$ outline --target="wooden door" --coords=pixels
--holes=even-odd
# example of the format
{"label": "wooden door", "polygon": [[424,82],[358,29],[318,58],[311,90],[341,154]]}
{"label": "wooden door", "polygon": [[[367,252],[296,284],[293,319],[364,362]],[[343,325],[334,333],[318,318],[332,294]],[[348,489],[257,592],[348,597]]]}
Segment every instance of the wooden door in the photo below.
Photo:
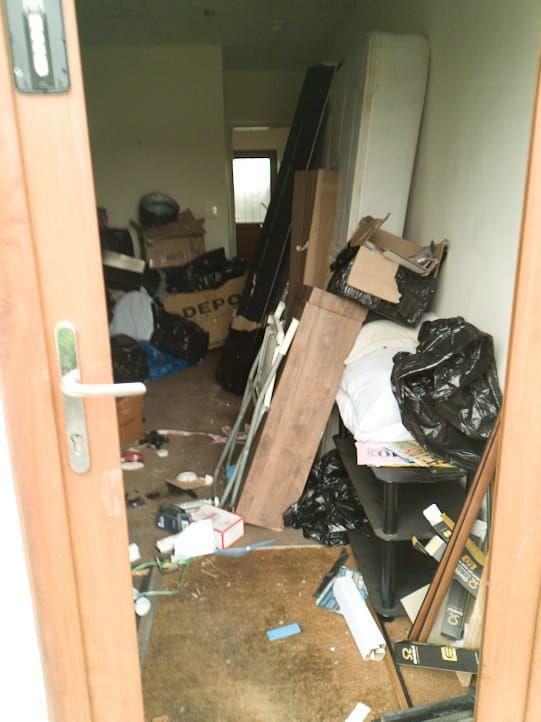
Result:
{"label": "wooden door", "polygon": [[25,95],[15,89],[4,29],[0,34],[0,156],[2,160],[0,217],[1,277],[0,331],[2,335],[0,371],[10,446],[23,525],[28,549],[50,706],[50,719],[59,722],[143,722],[143,709],[128,555],[128,540],[114,400],[110,397],[85,400],[91,459],[90,471],[77,475],[69,466],[62,398],[59,386],[54,335],[56,323],[67,320],[76,325],[83,382],[112,382],[107,321],[75,13],[73,0],[64,0],[63,7],[71,88],[65,93]]}

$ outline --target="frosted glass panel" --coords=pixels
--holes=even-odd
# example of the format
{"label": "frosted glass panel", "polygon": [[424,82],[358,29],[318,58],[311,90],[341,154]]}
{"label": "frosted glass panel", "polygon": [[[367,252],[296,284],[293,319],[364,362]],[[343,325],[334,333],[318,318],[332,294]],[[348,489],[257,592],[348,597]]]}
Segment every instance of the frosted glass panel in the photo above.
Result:
{"label": "frosted glass panel", "polygon": [[235,201],[235,219],[237,223],[259,223],[263,222],[270,199],[271,187],[271,165],[270,158],[245,157],[245,158],[233,158],[234,197]]}

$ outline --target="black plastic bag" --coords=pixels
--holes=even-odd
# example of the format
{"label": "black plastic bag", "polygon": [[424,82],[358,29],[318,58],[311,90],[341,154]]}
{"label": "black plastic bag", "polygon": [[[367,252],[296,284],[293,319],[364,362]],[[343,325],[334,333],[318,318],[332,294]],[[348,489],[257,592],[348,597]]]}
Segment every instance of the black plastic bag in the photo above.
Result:
{"label": "black plastic bag", "polygon": [[360,529],[365,524],[365,516],[340,458],[339,453],[335,448],[315,462],[311,470],[308,481],[300,498],[287,509],[283,516],[285,525],[303,529],[303,535],[331,547],[349,544],[349,531]]}
{"label": "black plastic bag", "polygon": [[143,382],[149,375],[149,370],[144,349],[138,343],[135,339],[123,334],[113,336],[110,340],[113,370],[113,375],[115,383],[133,382]]}
{"label": "black plastic bag", "polygon": [[150,228],[165,225],[177,220],[180,208],[178,203],[172,198],[161,192],[152,192],[146,194],[140,199],[139,206],[139,218],[140,222],[144,228]]}
{"label": "black plastic bag", "polygon": [[197,324],[181,316],[165,312],[159,303],[155,301],[154,306],[154,332],[149,342],[161,351],[186,360],[190,364],[195,364],[202,360],[207,354],[209,342],[209,334]]}
{"label": "black plastic bag", "polygon": [[417,353],[400,352],[394,358],[394,366],[391,379],[394,393],[399,405],[403,424],[421,445],[451,462],[470,470],[476,468],[499,411],[502,399],[494,356],[492,337],[468,323],[461,317],[425,322],[421,327]]}
{"label": "black plastic bag", "polygon": [[432,277],[423,277],[399,265],[395,278],[401,295],[399,303],[391,303],[347,285],[349,275],[359,248],[348,246],[340,252],[331,266],[332,276],[328,285],[328,291],[356,302],[370,309],[379,315],[402,324],[414,326],[420,321],[422,314],[429,309],[437,287],[437,280]]}
{"label": "black plastic bag", "polygon": [[230,260],[226,258],[224,248],[219,248],[206,253],[183,266],[165,269],[167,290],[170,293],[177,293],[196,292],[208,289],[216,289],[232,278],[238,277],[244,274],[246,269],[246,264],[239,256]]}
{"label": "black plastic bag", "polygon": [[243,395],[251,367],[261,344],[263,333],[262,328],[251,331],[246,331],[230,328],[229,333],[221,352],[216,375],[218,381],[224,389],[238,395]]}

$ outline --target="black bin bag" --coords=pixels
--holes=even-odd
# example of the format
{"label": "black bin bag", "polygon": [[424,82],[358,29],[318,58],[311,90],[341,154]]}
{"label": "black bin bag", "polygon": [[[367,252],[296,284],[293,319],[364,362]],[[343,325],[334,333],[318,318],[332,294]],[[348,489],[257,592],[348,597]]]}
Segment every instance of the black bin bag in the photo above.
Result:
{"label": "black bin bag", "polygon": [[123,334],[118,334],[110,338],[113,371],[113,375],[115,383],[135,382],[144,382],[149,375],[149,370],[144,349],[139,345],[135,339]]}
{"label": "black bin bag", "polygon": [[202,360],[207,354],[209,342],[209,334],[197,324],[179,315],[168,313],[155,301],[154,312],[154,332],[149,342],[161,351],[186,360],[190,364],[195,364]]}
{"label": "black bin bag", "polygon": [[308,481],[300,498],[287,509],[283,516],[285,526],[303,529],[303,535],[331,547],[349,544],[349,531],[360,529],[367,521],[337,450],[333,449],[315,462],[311,470]]}
{"label": "black bin bag", "polygon": [[416,353],[399,352],[395,357],[391,380],[394,394],[399,406],[403,424],[421,445],[450,462],[472,471],[477,468],[486,442],[495,423],[502,401],[494,355],[492,336],[481,331],[460,317],[425,322],[421,327]]}
{"label": "black bin bag", "polygon": [[405,325],[416,326],[425,312],[429,309],[437,287],[437,280],[432,277],[423,277],[401,266],[400,265],[395,276],[396,282],[401,295],[399,303],[393,303],[386,301],[348,285],[347,281],[359,247],[348,246],[340,252],[331,266],[332,275],[328,285],[328,291],[356,302],[368,308],[380,316]]}

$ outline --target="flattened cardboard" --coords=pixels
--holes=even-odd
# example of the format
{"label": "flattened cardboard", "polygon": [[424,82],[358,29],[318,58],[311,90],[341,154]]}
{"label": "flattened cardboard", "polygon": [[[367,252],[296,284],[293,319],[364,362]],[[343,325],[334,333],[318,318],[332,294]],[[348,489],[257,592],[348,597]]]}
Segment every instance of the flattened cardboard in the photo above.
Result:
{"label": "flattened cardboard", "polygon": [[216,289],[191,293],[171,294],[166,296],[164,300],[164,307],[166,311],[182,316],[187,319],[194,321],[209,333],[209,348],[216,348],[223,345],[227,337],[234,312],[238,305],[246,280],[246,275],[232,279]]}
{"label": "flattened cardboard", "polygon": [[123,446],[136,441],[143,436],[143,421],[142,400],[142,396],[134,396],[130,397],[122,397],[116,399],[117,420],[120,441],[120,445]]}
{"label": "flattened cardboard", "polygon": [[398,264],[385,258],[380,254],[372,251],[363,246],[359,249],[348,278],[348,285],[382,299],[392,303],[398,303],[401,295],[396,284],[395,276],[398,269]]}

